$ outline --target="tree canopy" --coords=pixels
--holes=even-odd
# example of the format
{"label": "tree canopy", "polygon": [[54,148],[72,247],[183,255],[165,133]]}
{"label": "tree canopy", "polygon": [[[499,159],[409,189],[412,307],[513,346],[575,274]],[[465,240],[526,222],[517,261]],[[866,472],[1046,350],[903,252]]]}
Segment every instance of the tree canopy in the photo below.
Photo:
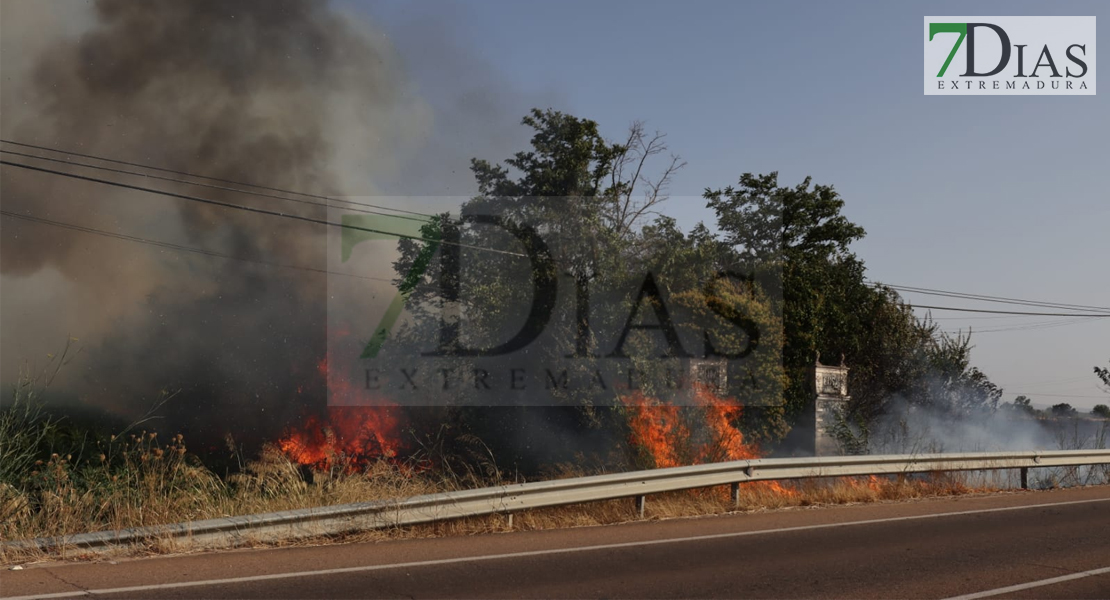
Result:
{"label": "tree canopy", "polygon": [[[463,206],[459,218],[444,214],[424,227],[424,238],[443,239],[438,265],[412,278],[413,266],[428,259],[426,243],[402,239],[396,269],[398,282],[410,291],[411,320],[398,335],[399,343],[426,348],[428,340],[443,339],[444,331],[464,332],[467,346],[486,349],[516,332],[540,310],[545,316],[542,335],[510,360],[539,367],[574,356],[568,375],[594,376],[601,359],[619,355],[628,359],[622,374],[663,370],[675,356],[733,356],[747,346],[759,349],[729,380],[752,382],[738,400],[751,407],[737,424],[750,438],[770,447],[780,442],[814,396],[806,373],[817,358],[849,364],[852,401],[847,418],[865,428],[897,398],[947,414],[995,408],[1002,391],[970,363],[970,339],[943,335],[929,319],[920,320],[893,290],[867,280],[864,263],[850,249],[866,232],[842,214],[846,202],[831,185],[814,184],[809,177],[795,185],[780,185],[778,173],[741,175],[735,186],[705,189],[704,199],[715,216],[715,229],[701,224],[684,233],[673,219],[660,214],[669,181],[686,164],[668,152],[664,134],[648,134],[639,122],[618,143],[603,138],[596,122],[556,111],[535,109],[521,123],[534,131],[529,147],[498,164],[475,157],[471,166],[480,193]],[[564,393],[550,410],[476,408],[455,411],[469,432],[485,439],[512,439],[522,420],[544,421],[553,437],[572,437],[584,431],[619,427],[620,404],[615,386],[604,384]],[[458,389],[460,403],[482,391],[478,385]],[[649,385],[643,391],[663,398],[676,392]],[[553,256],[540,268],[521,254]],[[464,365],[474,357],[455,347],[453,359]],[[540,298],[540,279],[549,283],[551,298]],[[670,331],[663,321],[672,317],[678,324]],[[520,452],[508,451],[515,461],[523,460]]]}

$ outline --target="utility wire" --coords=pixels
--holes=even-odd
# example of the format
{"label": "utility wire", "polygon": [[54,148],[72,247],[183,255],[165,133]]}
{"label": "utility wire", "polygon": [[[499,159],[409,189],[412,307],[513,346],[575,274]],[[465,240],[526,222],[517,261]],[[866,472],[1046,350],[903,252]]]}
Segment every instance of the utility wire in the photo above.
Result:
{"label": "utility wire", "polygon": [[[335,207],[327,202],[337,201],[355,205],[427,217],[435,217],[429,214],[345,200],[314,194],[202,175],[159,167],[9,140],[0,138],[1,142],[23,147],[92,159],[220,182],[318,199],[325,202],[313,202],[251,191],[177,179],[77,162],[4,150],[0,152],[13,155],[177,183],[327,207]],[[427,242],[436,242],[422,237],[335,223],[330,221],[228,203],[100,179],[1,160],[2,164],[93,182],[258,213],[289,218]],[[871,282],[874,287],[882,286],[906,292],[1001,303],[1075,310],[1087,312],[1104,311],[1110,313],[1110,307],[1045,302],[966,293]],[[1093,315],[1076,315],[1072,313],[1041,313],[986,310],[919,305],[915,308],[993,314],[1032,316],[1089,316],[1099,318],[1110,317],[1110,314]],[[440,241],[440,243],[522,257],[527,255],[458,243]],[[358,212],[418,220],[411,217],[343,207]]]}
{"label": "utility wire", "polygon": [[910,305],[914,308],[978,313],[997,314],[1040,316],[1076,317],[1089,318],[1105,318],[1110,317],[1110,313],[1104,314],[1087,314],[1065,313],[1048,313],[1028,312],[1006,311],[952,307],[916,305]]}
{"label": "utility wire", "polygon": [[1066,383],[1085,382],[1090,382],[1091,378],[1091,374],[1089,372],[1080,377],[1076,377],[1054,380],[1047,380],[1028,382],[1017,384],[1009,383],[1007,387],[1011,386],[1022,387],[1038,387],[1046,385],[1058,385]]}
{"label": "utility wire", "polygon": [[295,265],[290,265],[265,261],[226,254],[199,248],[114,232],[17,213],[0,209],[0,215],[40,224],[53,226],[71,230],[164,248],[180,251],[274,267],[292,269],[389,283],[393,283],[390,279],[331,271],[324,269]]}
{"label": "utility wire", "polygon": [[872,281],[871,285],[877,287],[881,286],[901,291],[931,295],[1009,304],[1013,304],[1051,308],[1074,310],[1089,312],[1110,312],[1110,307],[1106,307],[1050,302],[991,296],[916,287],[895,285]]}
{"label": "utility wire", "polygon": [[0,160],[0,164],[49,174],[127,189],[151,193],[206,204],[248,212],[292,219],[317,224],[354,230],[431,243],[444,244],[516,257],[529,258],[525,254],[455,242],[425,238],[401,233],[339,223],[322,219],[235,204],[194,196],[117,182],[14,162]]}
{"label": "utility wire", "polygon": [[966,328],[962,328],[956,331],[948,331],[949,334],[955,334],[967,332],[974,332],[975,334],[1020,331],[1040,329],[1046,329],[1072,325],[1082,322],[1087,322],[1085,318],[1088,315],[1078,315],[1077,318],[1071,318],[1062,320],[1048,321],[1043,321],[1035,323],[1029,323],[1021,325],[1006,326],[991,328],[979,329],[975,329],[971,327]]}
{"label": "utility wire", "polygon": [[[43,146],[3,139],[0,142],[33,149],[74,156],[168,173],[258,189],[295,195],[325,201],[337,201],[364,207],[426,217],[435,217],[436,215],[336,198],[324,195],[315,194],[267,186],[181,171],[94,155],[81,153]],[[241,190],[245,193],[252,193],[247,191]]]}
{"label": "utility wire", "polygon": [[365,209],[348,207],[340,207],[324,202],[307,199],[290,198],[267,193],[240,189],[180,179],[121,169],[114,168],[68,160],[29,154],[0,149],[0,153],[28,158],[117,173],[206,188],[241,193],[261,197],[331,208],[340,208],[354,212],[399,218],[421,222],[428,222],[428,218],[422,218],[405,215],[399,215]]}

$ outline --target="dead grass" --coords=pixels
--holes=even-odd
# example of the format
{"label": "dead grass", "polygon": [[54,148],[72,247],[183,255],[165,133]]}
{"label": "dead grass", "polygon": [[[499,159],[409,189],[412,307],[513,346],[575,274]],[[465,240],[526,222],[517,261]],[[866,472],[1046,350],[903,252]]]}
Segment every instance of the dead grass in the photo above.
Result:
{"label": "dead grass", "polygon": [[[7,486],[0,489],[0,540],[6,541],[153,525],[237,515],[414,496],[475,486],[479,482],[443,479],[383,461],[356,472],[340,467],[327,472],[313,472],[309,483],[299,467],[273,448],[225,482],[186,457],[180,437],[161,447],[149,433],[129,439],[114,463],[105,457],[103,468],[89,472],[74,470],[67,457],[55,456],[40,468],[41,482],[35,496]],[[939,473],[923,477],[839,478],[784,483],[760,482],[741,485],[738,504],[733,502],[728,488],[710,488],[648,496],[644,519],[662,519],[803,506],[875,502],[962,494],[998,488],[990,486],[971,486],[964,475]],[[383,540],[593,526],[639,520],[632,499],[616,500],[519,512],[511,516],[497,515],[346,535],[342,541]],[[95,554],[69,546],[51,550],[0,548],[0,563],[9,564],[48,560],[99,559],[180,552],[188,549],[168,538],[133,547],[122,547]],[[291,540],[276,545],[317,544],[332,540]],[[587,474],[564,469],[557,476],[568,477]]]}
{"label": "dead grass", "polygon": [[[797,507],[900,501],[922,498],[993,492],[998,488],[979,488],[966,485],[959,477],[946,474],[932,474],[923,478],[844,478],[803,480],[778,486],[769,481],[741,485],[739,502],[734,504],[729,489],[724,487],[699,489],[652,495],[647,498],[644,519],[654,520],[769,510]],[[640,520],[632,498],[523,511],[513,515],[511,528],[508,515],[461,519],[411,527],[383,533],[389,537],[434,537],[512,531],[529,531],[615,524]],[[383,531],[374,535],[356,539],[381,539]]]}
{"label": "dead grass", "polygon": [[[244,470],[224,481],[187,454],[180,436],[173,438],[168,445],[158,445],[155,434],[141,433],[124,440],[108,454],[95,455],[93,464],[75,468],[72,456],[52,455],[48,461],[39,461],[23,489],[0,483],[0,542],[63,536],[72,534],[139,527],[309,507],[389,499],[431,493],[445,489],[403,467],[382,461],[358,471],[343,468],[313,473],[309,484],[299,467],[273,448],[265,449],[259,459],[248,464]],[[47,553],[32,549],[0,548],[0,562],[7,563],[35,559],[81,556],[83,551],[64,547]],[[126,550],[125,554],[167,551],[174,549],[169,538],[143,548]]]}

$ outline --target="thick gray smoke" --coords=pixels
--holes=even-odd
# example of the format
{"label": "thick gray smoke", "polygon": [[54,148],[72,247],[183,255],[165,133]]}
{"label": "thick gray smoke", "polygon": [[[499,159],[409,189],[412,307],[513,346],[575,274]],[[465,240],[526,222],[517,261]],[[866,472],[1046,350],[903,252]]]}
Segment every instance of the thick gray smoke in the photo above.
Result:
{"label": "thick gray smoke", "polygon": [[[99,0],[92,6],[27,1],[3,2],[2,137],[221,178],[319,194],[366,195],[375,193],[376,180],[401,172],[405,156],[429,138],[431,109],[418,98],[385,36],[319,1]],[[324,274],[172,251],[5,217],[0,249],[3,291],[2,380],[11,384],[20,361],[58,351],[71,334],[86,351],[63,375],[62,387],[80,403],[130,418],[145,413],[163,389],[183,390],[164,409],[176,429],[263,438],[309,406],[324,406],[323,383],[315,367],[324,354],[327,282]],[[326,269],[327,228],[295,220],[242,212],[3,166],[1,184],[4,211],[190,246],[253,260]],[[5,154],[3,159],[319,218],[329,216],[319,207],[96,172]],[[504,154],[504,148],[472,148],[477,153]]]}

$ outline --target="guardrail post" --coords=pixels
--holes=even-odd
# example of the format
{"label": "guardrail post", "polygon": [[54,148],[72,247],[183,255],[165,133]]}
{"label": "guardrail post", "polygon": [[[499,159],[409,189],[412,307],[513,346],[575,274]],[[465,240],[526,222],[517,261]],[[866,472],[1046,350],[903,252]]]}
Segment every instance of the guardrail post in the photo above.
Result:
{"label": "guardrail post", "polygon": [[1022,489],[1028,489],[1028,467],[1021,467],[1020,470],[1020,484]]}
{"label": "guardrail post", "polygon": [[740,504],[740,484],[737,482],[733,482],[730,487],[730,493],[734,508],[738,508]]}
{"label": "guardrail post", "polygon": [[635,504],[637,513],[639,518],[643,518],[645,513],[646,497],[642,495],[635,498]]}
{"label": "guardrail post", "polygon": [[511,512],[507,514],[507,527],[510,532],[513,528],[513,519],[514,515]]}

